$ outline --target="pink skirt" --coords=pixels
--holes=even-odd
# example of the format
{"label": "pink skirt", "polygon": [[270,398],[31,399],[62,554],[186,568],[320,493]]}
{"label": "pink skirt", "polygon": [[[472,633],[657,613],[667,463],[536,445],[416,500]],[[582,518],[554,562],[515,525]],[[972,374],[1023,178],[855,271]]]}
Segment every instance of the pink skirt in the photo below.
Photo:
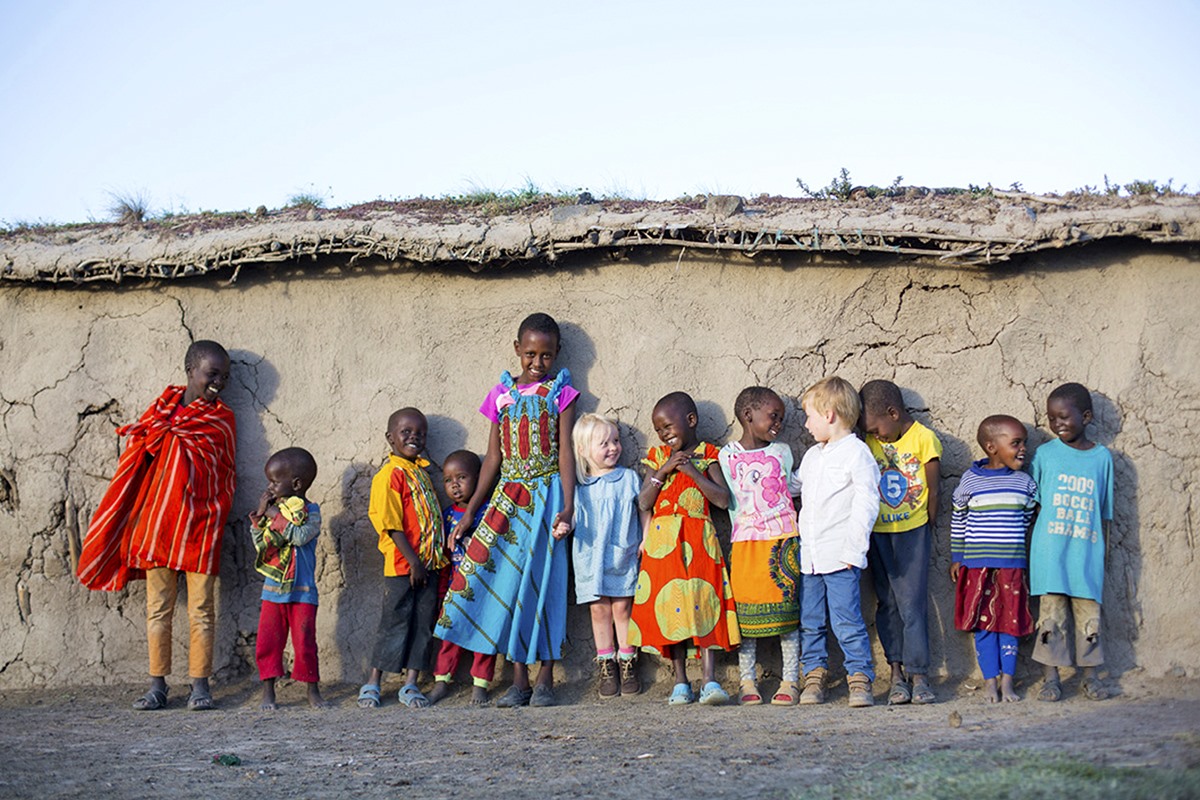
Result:
{"label": "pink skirt", "polygon": [[1034,621],[1029,609],[1029,592],[1024,568],[981,568],[960,568],[956,588],[954,623],[957,630],[970,631],[980,630],[1003,633],[1019,637],[1031,634],[1034,630]]}

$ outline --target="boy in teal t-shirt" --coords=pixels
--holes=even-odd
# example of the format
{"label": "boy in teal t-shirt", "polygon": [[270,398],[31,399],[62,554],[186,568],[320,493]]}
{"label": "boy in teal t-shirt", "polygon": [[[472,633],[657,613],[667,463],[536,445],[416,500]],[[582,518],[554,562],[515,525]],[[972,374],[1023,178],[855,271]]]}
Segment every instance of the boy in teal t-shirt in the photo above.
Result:
{"label": "boy in teal t-shirt", "polygon": [[[1058,667],[1073,665],[1082,668],[1081,691],[1090,699],[1101,700],[1110,696],[1096,674],[1104,659],[1100,631],[1100,619],[1107,537],[1105,528],[1113,516],[1113,462],[1108,449],[1087,439],[1085,429],[1093,417],[1091,396],[1085,386],[1070,382],[1055,389],[1047,399],[1048,424],[1058,438],[1041,446],[1033,457],[1031,473],[1038,486],[1039,511],[1030,543],[1030,594],[1041,597],[1033,659],[1044,665],[1044,682],[1037,699],[1057,702],[1062,692]],[[1074,622],[1074,663],[1068,640]]]}

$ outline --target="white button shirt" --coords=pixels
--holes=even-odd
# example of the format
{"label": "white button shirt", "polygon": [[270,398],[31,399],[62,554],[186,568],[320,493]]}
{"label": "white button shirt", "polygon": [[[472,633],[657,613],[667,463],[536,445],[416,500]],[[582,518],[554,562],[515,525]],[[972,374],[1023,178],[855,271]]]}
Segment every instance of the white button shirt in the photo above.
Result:
{"label": "white button shirt", "polygon": [[801,544],[801,571],[806,574],[829,574],[846,568],[846,564],[866,568],[871,531],[880,509],[879,468],[867,445],[852,434],[830,443],[815,445],[807,450],[795,475],[800,486],[801,507],[798,516]]}

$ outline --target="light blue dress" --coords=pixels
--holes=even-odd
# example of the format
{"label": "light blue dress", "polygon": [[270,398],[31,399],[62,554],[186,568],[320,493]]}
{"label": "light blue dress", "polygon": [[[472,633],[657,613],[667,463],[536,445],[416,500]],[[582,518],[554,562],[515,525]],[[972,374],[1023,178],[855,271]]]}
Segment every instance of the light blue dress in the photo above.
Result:
{"label": "light blue dress", "polygon": [[627,467],[618,467],[607,473],[579,482],[576,489],[572,559],[574,568],[576,603],[583,604],[594,602],[601,597],[632,597],[635,593],[638,575],[638,553],[641,537],[637,507],[637,499],[640,488],[637,474]]}

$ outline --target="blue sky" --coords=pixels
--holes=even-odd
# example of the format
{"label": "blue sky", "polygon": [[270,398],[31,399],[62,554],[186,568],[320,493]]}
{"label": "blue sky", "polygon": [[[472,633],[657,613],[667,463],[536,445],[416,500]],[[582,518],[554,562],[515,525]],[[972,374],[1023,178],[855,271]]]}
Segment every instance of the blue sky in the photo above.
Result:
{"label": "blue sky", "polygon": [[1020,184],[1031,191],[1065,191],[1088,184],[1150,178],[1200,190],[1200,4],[1189,0],[971,3],[805,2],[473,2],[127,2],[123,0],[0,0],[0,151],[3,155],[0,219],[9,224],[105,219],[111,192],[144,193],[155,211],[280,207],[298,191],[324,194],[332,204],[524,186],[667,199],[704,192],[797,194],[797,176],[816,189],[847,166],[856,183],[888,184],[898,175],[915,185]]}

